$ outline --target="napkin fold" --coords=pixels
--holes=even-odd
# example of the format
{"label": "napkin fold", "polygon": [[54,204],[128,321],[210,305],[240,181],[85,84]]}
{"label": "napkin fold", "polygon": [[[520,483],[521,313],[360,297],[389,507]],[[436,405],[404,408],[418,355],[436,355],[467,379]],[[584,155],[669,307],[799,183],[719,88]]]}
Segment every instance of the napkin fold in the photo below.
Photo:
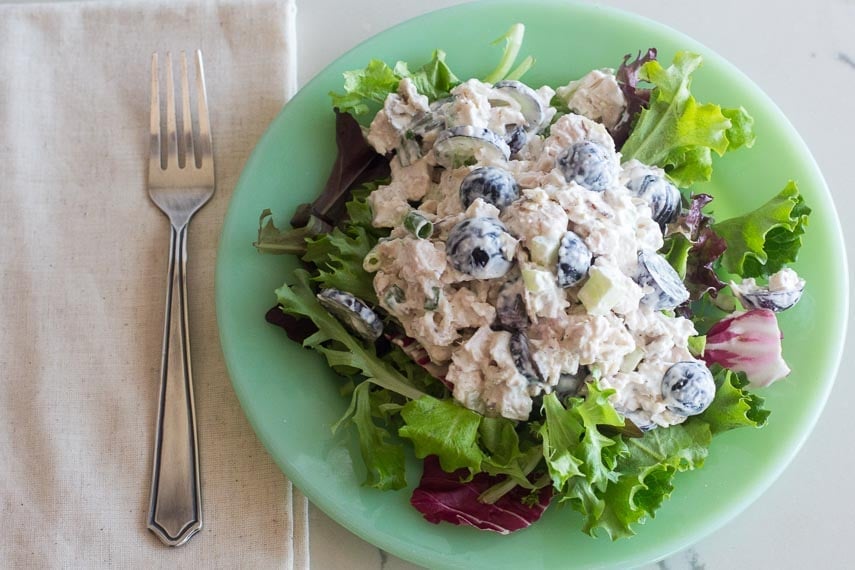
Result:
{"label": "napkin fold", "polygon": [[[5,525],[0,537],[0,567],[308,567],[308,506],[267,455],[241,411],[228,378],[219,346],[213,288],[216,249],[221,223],[240,170],[260,135],[296,87],[294,1],[160,1],[0,5],[0,512]],[[202,483],[204,528],[182,548],[166,548],[146,529],[164,312],[168,242],[168,222],[149,200],[146,189],[151,53],[204,51],[218,188],[212,200],[192,220],[189,237],[189,308]]]}

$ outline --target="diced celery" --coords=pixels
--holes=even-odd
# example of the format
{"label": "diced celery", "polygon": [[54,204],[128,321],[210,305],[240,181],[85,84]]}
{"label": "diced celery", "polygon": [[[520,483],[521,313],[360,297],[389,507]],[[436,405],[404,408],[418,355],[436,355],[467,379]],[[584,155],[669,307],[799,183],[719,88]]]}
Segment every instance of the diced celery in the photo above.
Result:
{"label": "diced celery", "polygon": [[585,307],[588,313],[594,315],[605,315],[620,302],[625,292],[620,283],[597,266],[592,266],[589,271],[588,279],[578,293],[578,297]]}
{"label": "diced celery", "polygon": [[555,278],[551,271],[541,269],[525,268],[521,272],[525,288],[532,293],[540,293],[555,289]]}
{"label": "diced celery", "polygon": [[688,338],[688,348],[691,354],[697,358],[701,358],[704,353],[706,342],[706,335],[700,335],[696,336],[692,336]]}
{"label": "diced celery", "polygon": [[553,267],[557,262],[559,241],[550,239],[545,236],[536,236],[529,242],[528,247],[532,261],[540,265],[547,267]]}
{"label": "diced celery", "polygon": [[634,371],[637,367],[643,358],[645,353],[642,348],[636,348],[635,350],[625,355],[621,364],[620,369],[621,372],[626,373]]}

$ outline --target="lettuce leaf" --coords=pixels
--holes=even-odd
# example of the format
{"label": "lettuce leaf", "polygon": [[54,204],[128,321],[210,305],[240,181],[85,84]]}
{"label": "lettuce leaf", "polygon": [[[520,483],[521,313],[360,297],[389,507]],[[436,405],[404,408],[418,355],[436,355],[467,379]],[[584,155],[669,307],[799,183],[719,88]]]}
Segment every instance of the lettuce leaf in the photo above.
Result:
{"label": "lettuce leaf", "polygon": [[423,473],[419,485],[413,492],[410,502],[429,522],[436,524],[443,522],[474,527],[479,529],[505,534],[523,529],[540,519],[552,498],[552,488],[548,486],[532,492],[518,485],[494,502],[486,503],[480,500],[484,493],[500,482],[499,478],[481,472],[470,479],[466,479],[467,471],[463,469],[450,473],[441,468],[439,459],[434,456],[427,456],[424,461]]}
{"label": "lettuce leaf", "polygon": [[[381,357],[388,362],[398,371],[407,378],[409,383],[417,387],[429,395],[441,399],[449,397],[449,392],[442,381],[433,376],[422,366],[417,363],[399,346],[390,341],[390,347],[388,352]],[[388,335],[387,331],[384,335]]]}
{"label": "lettuce leaf", "polygon": [[367,475],[363,485],[382,490],[391,490],[400,489],[406,486],[404,450],[403,445],[392,443],[390,431],[375,424],[373,417],[370,391],[372,383],[364,382],[356,386],[353,392],[350,407],[334,427],[334,431],[346,421],[352,422],[357,427],[361,456],[367,470]]}
{"label": "lettuce leaf", "polygon": [[333,226],[338,225],[345,219],[346,205],[351,199],[353,190],[361,185],[374,185],[372,189],[390,176],[389,160],[384,156],[377,153],[366,141],[361,127],[353,116],[335,109],[335,135],[337,151],[336,158],[321,192],[312,203],[300,205],[291,220],[292,226],[296,228],[305,225],[312,215]]}
{"label": "lettuce leaf", "polygon": [[414,72],[410,72],[408,64],[399,60],[394,67],[394,72],[401,78],[411,78],[418,92],[433,101],[447,96],[453,87],[461,82],[451,70],[445,61],[446,53],[441,50],[435,50],[430,61]]}
{"label": "lettuce leaf", "polygon": [[[407,62],[399,61],[392,67],[380,60],[372,59],[365,68],[344,72],[344,93],[329,92],[333,106],[342,112],[357,116],[376,113],[382,105],[389,94],[396,91],[401,79],[406,78],[412,80],[418,92],[432,101],[448,96],[450,91],[461,82],[446,62],[446,53],[438,48],[433,53],[430,60],[413,71]],[[517,22],[502,36],[493,42],[495,45],[505,41],[505,46],[497,67],[485,77],[484,82],[494,83],[502,79],[520,79],[533,64],[534,60],[529,55],[512,70],[523,41],[525,28],[523,24]]]}
{"label": "lettuce leaf", "polygon": [[693,245],[689,238],[682,234],[675,234],[666,238],[662,251],[663,255],[669,263],[675,270],[681,279],[685,282],[689,253]]}
{"label": "lettuce leaf", "polygon": [[510,466],[522,457],[520,449],[520,440],[513,422],[504,418],[483,417],[479,426],[479,435],[481,443],[490,456],[486,459],[497,471]]}
{"label": "lettuce leaf", "polygon": [[368,194],[377,187],[377,183],[368,183],[350,191],[351,200],[344,205],[348,215],[341,228],[336,227],[321,235],[305,238],[304,242],[302,260],[315,266],[316,272],[311,279],[324,288],[334,288],[350,292],[364,301],[376,304],[377,298],[373,283],[373,275],[363,269],[363,260],[380,238],[388,234],[388,230],[374,228],[371,222],[372,216],[367,201]]}
{"label": "lettuce leaf", "polygon": [[427,396],[408,402],[400,413],[407,424],[398,430],[399,435],[412,440],[417,458],[424,458],[430,455],[437,455],[444,471],[451,472],[463,468],[468,468],[472,474],[481,472],[481,462],[485,457],[478,444],[479,425],[483,416],[458,404],[453,400],[441,400]]}
{"label": "lettuce leaf", "polygon": [[754,121],[746,109],[740,106],[739,108],[722,108],[722,114],[730,120],[731,126],[727,129],[726,134],[729,143],[728,150],[735,150],[742,147],[751,148],[755,142],[756,136],[753,129]]}
{"label": "lettuce leaf", "polygon": [[754,144],[753,121],[744,109],[722,109],[719,105],[699,103],[690,93],[691,75],[702,63],[701,55],[682,51],[677,53],[671,66],[665,68],[656,60],[647,61],[638,72],[639,79],[653,84],[649,106],[641,111],[630,135],[621,149],[623,160],[636,159],[644,163],[661,166],[677,186],[686,187],[700,180],[709,180],[712,172],[712,150],[720,156],[729,150]]}
{"label": "lettuce leaf", "polygon": [[728,369],[720,367],[715,367],[714,376],[716,387],[716,394],[712,403],[698,418],[708,424],[713,435],[740,427],[764,427],[771,412],[763,408],[765,399],[746,390],[748,381],[744,374],[734,372]]}
{"label": "lettuce leaf", "polygon": [[[302,260],[315,266],[311,280],[325,288],[335,288],[348,291],[368,302],[376,302],[372,276],[362,268],[362,259],[388,230],[375,228],[371,224],[372,216],[366,198],[377,184],[366,184],[350,192],[352,199],[346,203],[347,217],[341,228],[337,227],[319,235],[305,231],[310,227],[279,230],[273,222],[269,210],[264,211],[260,220],[259,241],[255,244],[262,253],[290,253],[301,256]],[[284,313],[278,305],[268,311],[265,317],[268,322],[284,329],[290,338],[296,342],[301,343],[318,329],[309,320]],[[417,386],[430,388],[430,393],[445,394],[441,384],[432,379],[429,384],[425,379],[426,374],[418,374],[419,382],[413,382]],[[400,361],[393,363],[398,370],[412,375]],[[386,356],[399,354],[401,351],[396,348]],[[399,358],[410,362],[401,353]],[[318,220],[312,215],[311,220]]]}
{"label": "lettuce leaf", "polygon": [[713,200],[712,196],[705,194],[691,195],[689,210],[680,216],[671,227],[671,234],[665,240],[664,255],[684,281],[689,292],[691,301],[698,300],[707,292],[714,298],[725,285],[718,276],[715,269],[721,256],[727,247],[726,242],[711,227],[713,219],[701,210]]}
{"label": "lettuce leaf", "polygon": [[635,59],[630,62],[632,54],[626,54],[615,74],[616,81],[623,94],[626,101],[626,110],[617,125],[612,129],[611,134],[617,149],[621,149],[629,135],[630,131],[642,109],[648,107],[650,99],[650,89],[638,86],[640,82],[639,73],[641,68],[645,63],[655,60],[657,56],[657,50],[650,47],[643,56],[640,51]]}
{"label": "lettuce leaf", "polygon": [[[290,221],[292,229],[280,229],[275,225],[271,211],[267,208],[261,213],[257,241],[253,243],[260,253],[302,255],[306,254],[306,240],[329,233],[334,226],[342,226],[348,216],[352,224],[363,226],[370,234],[378,234],[372,226],[370,210],[364,198],[380,183],[390,175],[389,161],[378,153],[366,142],[359,124],[348,114],[336,111],[336,141],[338,152],[323,190],[313,202],[300,205]],[[361,201],[351,204],[359,196],[364,197]]]}
{"label": "lettuce leaf", "polygon": [[306,253],[302,256],[303,261],[315,264],[319,272],[312,279],[325,288],[334,288],[347,291],[365,301],[376,303],[377,299],[373,284],[373,275],[364,270],[362,264],[364,258],[376,243],[368,234],[364,227],[354,226],[345,232],[337,228],[328,233],[306,241]]}
{"label": "lettuce leaf", "polygon": [[616,466],[618,479],[597,495],[605,508],[596,516],[583,512],[586,516],[583,530],[593,536],[597,529],[602,529],[614,540],[635,535],[632,525],[653,517],[655,512],[670,495],[673,490],[673,476],[678,472],[701,467],[707,455],[712,436],[709,426],[702,422],[688,422],[665,429],[655,429],[648,432],[641,438],[628,438],[625,442],[627,453],[619,457]]}
{"label": "lettuce leaf", "polygon": [[590,519],[598,520],[606,506],[599,494],[605,491],[609,484],[618,478],[614,470],[618,457],[627,451],[621,437],[608,437],[599,431],[598,426],[608,426],[623,427],[624,421],[607,400],[614,390],[600,390],[596,383],[588,383],[588,393],[584,399],[574,398],[570,400],[566,409],[553,393],[544,397],[545,421],[540,430],[548,469],[559,501],[569,501],[574,508]]}
{"label": "lettuce leaf", "polygon": [[[526,470],[523,465],[531,462],[531,457],[520,450],[520,439],[515,429],[515,422],[504,418],[490,418],[463,407],[452,399],[441,399],[430,397],[425,397],[407,403],[400,412],[405,424],[398,431],[399,435],[412,440],[417,457],[437,456],[444,470],[451,472],[466,467],[472,475],[486,470],[493,475],[507,475],[517,482],[526,485],[525,476],[530,469]],[[537,465],[536,459],[531,468]]]}
{"label": "lettuce leaf", "polygon": [[[635,535],[634,526],[652,518],[674,489],[673,478],[676,473],[701,467],[706,459],[713,435],[740,427],[763,427],[769,412],[762,408],[763,400],[745,389],[745,379],[730,371],[717,368],[715,375],[718,391],[715,401],[702,415],[691,418],[682,424],[648,431],[640,438],[630,438],[619,435],[608,437],[597,429],[598,425],[621,425],[612,414],[616,414],[606,398],[610,391],[601,391],[593,384],[593,396],[564,409],[553,395],[543,398],[547,419],[541,429],[544,439],[544,453],[558,500],[568,502],[584,516],[583,531],[594,536],[600,529],[614,540]],[[581,422],[585,433],[579,431]]]}
{"label": "lettuce leaf", "polygon": [[304,226],[285,230],[278,229],[273,220],[273,215],[271,209],[264,209],[259,218],[259,225],[257,241],[253,242],[253,246],[262,254],[279,254],[302,255],[306,253],[306,240],[312,237],[322,235],[331,229],[330,225],[315,216],[310,216]]}
{"label": "lettuce leaf", "polygon": [[768,276],[778,271],[787,264],[795,261],[802,243],[802,239],[811,209],[806,205],[794,181],[789,181],[784,189],[765,204],[750,213],[716,223],[711,228],[727,242],[727,248],[722,257],[722,265],[728,272],[746,277]]}
{"label": "lettuce leaf", "polygon": [[303,346],[311,348],[323,354],[331,367],[346,366],[360,371],[368,380],[381,387],[411,399],[418,399],[426,394],[396,370],[387,362],[379,359],[373,345],[367,345],[347,332],[343,325],[320,305],[310,285],[310,275],[304,270],[298,269],[294,271],[295,282],[290,285],[286,284],[275,291],[282,311],[295,316],[309,318],[319,330],[303,341]]}
{"label": "lettuce leaf", "polygon": [[340,94],[333,92],[329,93],[333,106],[342,112],[356,116],[366,114],[370,111],[376,111],[384,102],[388,94],[395,91],[401,78],[394,70],[381,60],[372,59],[363,70],[351,70],[343,72],[344,80],[344,93]]}
{"label": "lettuce leaf", "polygon": [[584,399],[574,397],[565,408],[554,393],[543,396],[545,420],[539,430],[549,473],[556,491],[567,494],[566,498],[579,498],[587,492],[572,485],[574,479],[584,480],[586,485],[602,490],[608,482],[614,478],[613,471],[617,455],[623,452],[620,442],[599,432],[598,425],[622,427],[625,422],[608,401],[608,397],[614,390],[601,390],[596,383],[588,383],[588,392]]}
{"label": "lettuce leaf", "polygon": [[542,399],[546,419],[539,430],[539,434],[543,442],[543,451],[549,474],[555,488],[562,491],[572,477],[584,477],[580,467],[583,461],[572,453],[578,445],[583,428],[579,419],[567,411],[554,394],[549,394]]}
{"label": "lettuce leaf", "polygon": [[412,72],[406,62],[398,61],[393,68],[380,60],[372,59],[364,69],[344,71],[344,93],[329,92],[333,106],[342,112],[357,116],[376,113],[382,105],[389,94],[396,91],[401,79],[408,78],[412,80],[418,92],[432,101],[447,96],[452,88],[460,82],[446,62],[446,53],[441,50],[435,50],[430,61]]}

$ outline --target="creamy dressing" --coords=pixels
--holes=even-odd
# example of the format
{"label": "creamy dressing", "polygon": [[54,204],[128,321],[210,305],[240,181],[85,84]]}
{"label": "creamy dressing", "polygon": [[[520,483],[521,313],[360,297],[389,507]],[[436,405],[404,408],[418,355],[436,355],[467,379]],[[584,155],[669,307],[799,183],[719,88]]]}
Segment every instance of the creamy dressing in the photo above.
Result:
{"label": "creamy dressing", "polygon": [[[557,90],[575,112],[554,120],[546,133],[533,128],[526,143],[507,161],[491,162],[511,174],[521,189],[520,197],[502,211],[478,197],[466,210],[458,194],[462,180],[482,163],[439,170],[429,144],[437,135],[429,132],[422,142],[423,154],[405,167],[397,157],[392,158],[392,183],[377,189],[369,198],[375,226],[393,228],[391,235],[374,249],[365,269],[375,272],[374,284],[381,306],[399,321],[407,334],[423,346],[433,363],[449,369],[445,379],[453,385],[453,396],[463,405],[486,415],[528,420],[535,396],[553,391],[562,375],[581,374],[617,391],[611,398],[615,407],[639,424],[669,426],[686,419],[666,409],[661,389],[664,372],[676,362],[694,360],[687,347],[689,337],[696,334],[691,321],[651,310],[640,302],[647,291],[636,283],[638,250],[656,251],[663,246],[662,232],[645,201],[633,196],[625,186],[626,180],[653,169],[632,160],[623,165],[606,128],[619,122],[625,105],[613,75],[601,69]],[[513,261],[513,269],[503,277],[481,280],[453,268],[445,248],[450,230],[463,220],[485,217],[498,219],[508,231],[501,246]],[[434,111],[447,127],[466,125],[487,128],[500,137],[525,120],[518,100],[473,78],[453,88],[452,99]],[[405,79],[372,122],[366,139],[382,154],[395,149],[415,118],[429,106]],[[565,179],[556,160],[571,144],[592,141],[606,149],[606,164],[602,165],[607,188],[597,193]],[[511,334],[496,311],[517,295],[524,300],[525,337],[541,378],[535,382],[518,371],[511,348]],[[567,230],[577,233],[594,257],[590,272],[577,284],[564,288],[558,286],[556,262],[559,245]],[[435,224],[430,239],[417,239],[401,228],[402,218],[415,207]],[[556,111],[547,105],[554,92],[548,86],[535,91],[546,111],[547,125]]]}

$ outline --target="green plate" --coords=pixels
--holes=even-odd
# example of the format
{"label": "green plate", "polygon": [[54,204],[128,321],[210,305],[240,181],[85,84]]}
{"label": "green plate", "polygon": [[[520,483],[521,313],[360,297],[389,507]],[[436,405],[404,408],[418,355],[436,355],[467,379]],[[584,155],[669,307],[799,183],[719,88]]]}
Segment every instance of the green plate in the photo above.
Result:
{"label": "green plate", "polygon": [[[821,411],[836,374],[845,332],[848,299],[847,270],[840,226],[825,182],[805,144],[778,108],[747,77],[703,45],[658,23],[612,9],[561,2],[522,2],[515,0],[463,5],[421,16],[374,36],[327,67],[287,104],[259,143],[239,180],[223,227],[216,274],[216,305],[221,342],[234,387],[253,428],[283,471],[314,504],[357,535],[398,556],[426,566],[470,568],[627,567],[652,561],[684,548],[720,527],[754,501],[785,468],[806,438]],[[426,62],[434,48],[445,49],[452,69],[461,77],[483,76],[496,64],[501,48],[490,43],[516,22],[524,22],[527,31],[521,57],[530,53],[538,61],[524,79],[532,85],[560,85],[596,67],[617,67],[625,54],[656,45],[662,61],[669,62],[677,50],[699,51],[706,59],[692,86],[699,100],[747,108],[756,120],[757,145],[716,161],[713,181],[696,189],[715,194],[718,215],[726,215],[755,208],[795,178],[814,213],[796,269],[809,283],[800,305],[781,315],[785,355],[793,371],[790,377],[762,391],[773,413],[766,429],[731,431],[715,440],[704,469],[677,475],[675,492],[655,518],[639,528],[635,537],[613,543],[605,537],[594,539],[580,532],[581,517],[569,508],[550,508],[541,521],[521,532],[505,537],[464,527],[428,524],[409,504],[410,491],[381,492],[359,486],[364,476],[355,439],[349,432],[333,436],[330,429],[348,405],[336,390],[340,384],[319,355],[300,348],[263,320],[265,311],[276,302],[273,290],[282,284],[294,266],[293,260],[257,254],[253,248],[260,211],[269,206],[283,224],[299,203],[310,201],[321,189],[335,156],[334,121],[327,92],[341,89],[343,71],[362,67],[372,58]],[[408,479],[413,486],[420,476],[419,464],[410,457]]]}

